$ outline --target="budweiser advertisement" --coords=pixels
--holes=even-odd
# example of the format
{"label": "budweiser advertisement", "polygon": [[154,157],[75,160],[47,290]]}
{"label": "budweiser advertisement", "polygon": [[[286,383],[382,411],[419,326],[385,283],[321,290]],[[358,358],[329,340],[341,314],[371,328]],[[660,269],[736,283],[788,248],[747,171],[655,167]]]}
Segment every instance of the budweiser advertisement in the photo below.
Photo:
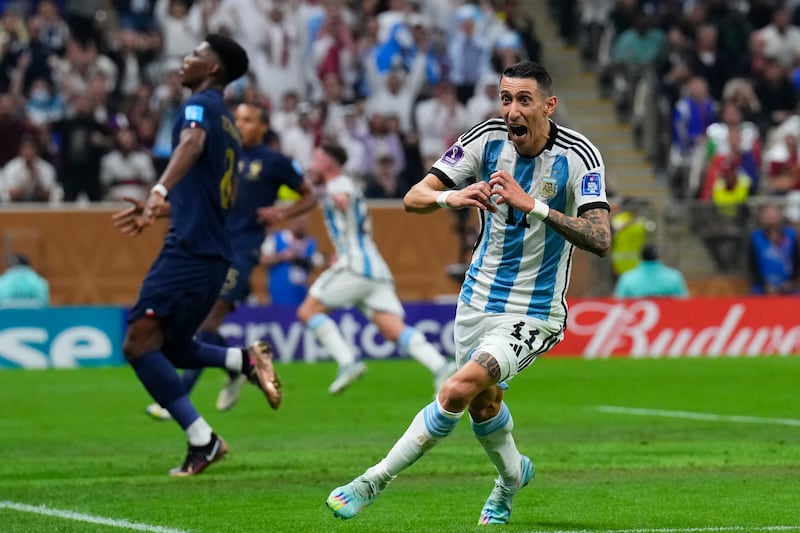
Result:
{"label": "budweiser advertisement", "polygon": [[587,358],[603,358],[619,356],[642,358],[681,357],[729,357],[771,355],[791,355],[800,353],[800,316],[797,297],[748,297],[680,300],[670,299],[616,300],[574,299],[570,301],[567,330],[564,340],[547,355],[576,356]]}

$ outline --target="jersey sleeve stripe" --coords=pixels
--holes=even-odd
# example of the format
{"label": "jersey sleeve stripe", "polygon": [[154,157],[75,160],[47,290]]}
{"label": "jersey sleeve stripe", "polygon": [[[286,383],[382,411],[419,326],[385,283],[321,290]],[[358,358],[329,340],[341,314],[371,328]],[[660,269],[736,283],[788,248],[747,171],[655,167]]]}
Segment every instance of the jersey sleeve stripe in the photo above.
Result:
{"label": "jersey sleeve stripe", "polygon": [[581,215],[587,211],[594,209],[604,209],[610,212],[610,205],[606,202],[592,202],[580,206],[577,210],[577,216]]}
{"label": "jersey sleeve stripe", "polygon": [[495,122],[489,121],[482,124],[480,128],[471,130],[460,137],[459,139],[462,146],[466,146],[488,132],[497,131],[507,132],[507,128],[503,122]]}
{"label": "jersey sleeve stripe", "polygon": [[574,145],[567,144],[557,138],[555,145],[562,148],[566,151],[572,151],[580,158],[584,165],[587,170],[595,167],[587,158],[585,153],[576,149]]}
{"label": "jersey sleeve stripe", "polygon": [[460,136],[460,140],[472,135],[474,133],[483,128],[487,126],[502,126],[505,124],[502,118],[491,118],[477,124],[465,132]]}
{"label": "jersey sleeve stripe", "polygon": [[577,146],[583,149],[587,154],[593,165],[591,168],[595,168],[600,166],[600,158],[597,149],[594,147],[584,139],[576,136],[562,129],[559,130],[559,135],[563,136],[564,140],[574,146],[577,151]]}
{"label": "jersey sleeve stripe", "polygon": [[435,175],[448,189],[452,189],[455,185],[452,179],[451,179],[442,171],[434,167],[429,170],[429,173]]}

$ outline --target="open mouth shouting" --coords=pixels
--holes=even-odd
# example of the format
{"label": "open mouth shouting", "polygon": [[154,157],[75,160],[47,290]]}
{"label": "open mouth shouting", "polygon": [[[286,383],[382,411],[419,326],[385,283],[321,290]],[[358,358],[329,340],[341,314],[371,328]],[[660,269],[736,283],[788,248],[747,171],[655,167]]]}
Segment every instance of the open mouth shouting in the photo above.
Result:
{"label": "open mouth shouting", "polygon": [[509,124],[509,138],[513,141],[521,142],[526,136],[528,132],[528,127],[521,125]]}

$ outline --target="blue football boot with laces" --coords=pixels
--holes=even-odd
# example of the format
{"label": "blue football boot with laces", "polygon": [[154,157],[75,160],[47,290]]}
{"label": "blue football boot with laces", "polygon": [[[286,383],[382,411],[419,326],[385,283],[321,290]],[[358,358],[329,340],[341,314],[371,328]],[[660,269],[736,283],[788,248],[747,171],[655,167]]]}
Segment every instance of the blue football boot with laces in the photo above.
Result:
{"label": "blue football boot with laces", "polygon": [[509,523],[512,505],[512,499],[519,489],[527,485],[534,476],[535,470],[533,463],[528,457],[523,455],[521,462],[521,477],[519,485],[515,487],[508,487],[498,478],[495,482],[494,488],[487,499],[481,512],[478,525],[503,524]]}

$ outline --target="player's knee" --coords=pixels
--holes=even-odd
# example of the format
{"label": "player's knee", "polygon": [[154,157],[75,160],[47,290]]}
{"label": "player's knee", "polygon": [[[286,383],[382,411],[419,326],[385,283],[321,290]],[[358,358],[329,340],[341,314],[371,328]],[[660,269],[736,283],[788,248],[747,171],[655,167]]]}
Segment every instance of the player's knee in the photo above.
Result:
{"label": "player's knee", "polygon": [[122,348],[124,357],[128,363],[131,363],[140,357],[144,353],[139,343],[134,339],[128,336],[124,340]]}
{"label": "player's knee", "polygon": [[469,408],[469,412],[472,419],[477,422],[488,420],[495,417],[501,408],[502,402],[502,395],[493,394],[489,390],[484,393],[479,395],[470,402]]}
{"label": "player's knee", "polygon": [[452,412],[462,412],[470,403],[476,393],[476,388],[474,384],[467,380],[461,379],[454,375],[447,380],[441,388],[437,396],[440,404],[446,410]]}

